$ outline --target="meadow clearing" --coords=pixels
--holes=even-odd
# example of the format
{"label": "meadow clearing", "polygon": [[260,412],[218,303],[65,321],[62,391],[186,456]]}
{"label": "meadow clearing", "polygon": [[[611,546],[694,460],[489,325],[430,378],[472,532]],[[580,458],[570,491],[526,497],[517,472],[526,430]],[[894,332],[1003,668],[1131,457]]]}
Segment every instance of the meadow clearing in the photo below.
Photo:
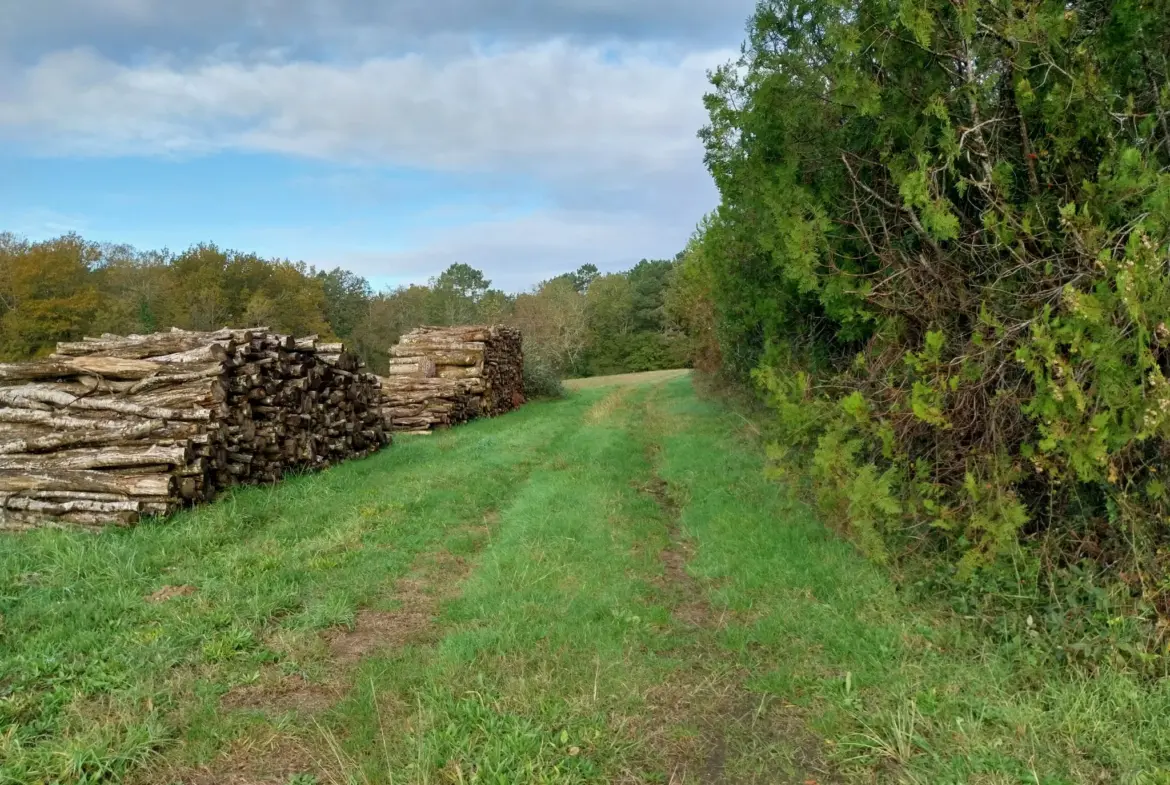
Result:
{"label": "meadow clearing", "polygon": [[607,783],[985,783],[1168,782],[1170,690],[1117,673],[1089,676],[1030,668],[1027,650],[980,640],[942,609],[907,604],[887,576],[815,519],[787,488],[767,478],[760,431],[741,415],[697,393],[688,374],[660,374],[618,385],[596,385],[492,419],[425,436],[403,437],[382,453],[274,487],[240,490],[168,521],[94,535],[45,530],[0,540],[0,783]]}

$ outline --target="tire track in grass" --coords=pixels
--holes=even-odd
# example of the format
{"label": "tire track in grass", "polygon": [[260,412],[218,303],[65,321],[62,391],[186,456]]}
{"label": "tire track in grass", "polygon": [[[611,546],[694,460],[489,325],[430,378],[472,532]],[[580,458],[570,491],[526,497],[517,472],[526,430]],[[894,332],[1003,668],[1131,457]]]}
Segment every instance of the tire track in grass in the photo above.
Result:
{"label": "tire track in grass", "polygon": [[710,627],[714,622],[712,609],[706,598],[704,590],[697,580],[691,576],[686,567],[695,554],[695,544],[683,531],[681,525],[681,505],[668,484],[657,472],[656,466],[661,446],[651,443],[647,449],[647,459],[652,467],[652,477],[640,489],[654,499],[666,523],[669,542],[658,554],[665,573],[663,584],[677,595],[672,612],[673,619],[685,626],[694,627]]}
{"label": "tire track in grass", "polygon": [[[319,717],[340,702],[353,687],[353,677],[365,659],[407,646],[433,646],[441,637],[438,617],[442,604],[458,596],[461,584],[472,569],[472,557],[485,546],[492,530],[487,526],[464,527],[461,532],[475,537],[475,547],[468,555],[454,555],[444,550],[420,555],[410,573],[397,581],[393,598],[399,607],[389,611],[364,609],[358,613],[353,628],[332,628],[321,635],[328,649],[332,678],[324,684],[308,683],[299,674],[283,675],[275,668],[269,668],[258,683],[234,688],[222,697],[220,705],[226,711],[296,712],[308,716]],[[313,776],[323,781],[345,781],[332,754],[317,738],[306,739],[302,733],[282,734],[276,728],[268,737],[240,739],[210,765],[190,771],[170,770],[154,781],[190,785],[283,785],[295,776]],[[496,515],[489,512],[484,521],[492,520]]]}
{"label": "tire track in grass", "polygon": [[[659,553],[669,596],[673,599],[672,618],[683,631],[685,643],[677,652],[682,661],[672,680],[661,689],[656,709],[665,723],[694,727],[697,738],[691,747],[675,750],[668,774],[670,785],[729,785],[743,783],[784,783],[825,785],[837,781],[819,754],[818,743],[795,713],[772,710],[771,722],[760,723],[769,696],[754,694],[746,686],[751,674],[729,667],[718,639],[726,626],[741,624],[741,620],[727,609],[713,606],[709,597],[716,585],[692,575],[687,566],[697,557],[698,543],[682,524],[689,488],[672,486],[662,475],[664,442],[670,432],[684,424],[664,412],[669,392],[664,383],[654,386],[643,400],[644,412],[640,420],[651,477],[641,490],[654,498],[667,525],[670,544]],[[776,767],[754,774],[733,771],[736,757],[743,756],[743,749],[779,751],[790,762],[785,772]]]}
{"label": "tire track in grass", "polygon": [[[659,582],[671,605],[671,618],[684,632],[686,642],[681,651],[685,661],[701,658],[701,637],[717,623],[703,585],[687,571],[687,565],[695,555],[695,543],[684,531],[681,524],[683,504],[658,471],[661,449],[660,440],[666,425],[654,400],[661,388],[657,386],[642,398],[641,430],[650,477],[638,490],[654,499],[666,527],[667,542],[658,554],[664,574]],[[685,669],[678,671],[657,697],[661,700],[659,708],[670,723],[697,726],[697,736],[693,744],[671,750],[668,766],[668,785],[680,785],[693,782],[709,785],[723,782],[728,747],[721,724],[727,692],[717,686],[721,680],[688,662]],[[695,705],[695,698],[701,694],[703,707]]]}
{"label": "tire track in grass", "polygon": [[[264,665],[256,682],[233,687],[219,701],[221,714],[256,713],[261,719],[235,738],[217,758],[201,766],[168,765],[164,760],[135,780],[144,783],[180,783],[198,785],[226,782],[235,785],[283,785],[296,774],[312,774],[331,782],[336,778],[339,762],[323,742],[319,730],[309,730],[322,718],[332,714],[353,690],[354,681],[366,660],[406,647],[425,650],[442,640],[442,629],[439,619],[442,606],[457,597],[478,553],[487,545],[499,521],[498,506],[507,504],[523,490],[535,468],[553,459],[571,426],[557,422],[553,428],[542,420],[521,435],[505,434],[510,456],[526,447],[536,448],[532,458],[510,464],[524,469],[508,486],[507,496],[493,498],[478,522],[446,527],[442,536],[415,557],[411,570],[396,580],[393,589],[376,604],[392,606],[390,610],[367,607],[358,610],[351,625],[329,628],[318,635],[326,680],[309,682],[299,673],[287,673],[277,664]],[[474,424],[423,450],[445,453],[443,463],[474,465],[477,449]],[[435,483],[441,486],[449,482],[442,471],[434,471]],[[452,553],[446,546],[461,540],[461,553]],[[282,716],[293,711],[295,719],[290,726]],[[497,430],[502,425],[495,421],[483,424]],[[435,464],[435,456],[428,454],[426,464]]]}
{"label": "tire track in grass", "polygon": [[651,504],[628,483],[645,469],[640,443],[631,436],[636,412],[628,399],[590,394],[589,408],[570,413],[574,426],[507,508],[501,508],[501,527],[456,601],[447,608],[444,639],[424,662],[413,651],[372,661],[364,672],[371,677],[368,691],[357,697],[368,712],[358,725],[346,726],[345,751],[369,782],[399,782],[632,783],[656,782],[657,756],[642,733],[643,696],[667,669],[646,651],[658,646],[646,584],[657,553],[631,556],[635,542],[656,539],[662,531]]}

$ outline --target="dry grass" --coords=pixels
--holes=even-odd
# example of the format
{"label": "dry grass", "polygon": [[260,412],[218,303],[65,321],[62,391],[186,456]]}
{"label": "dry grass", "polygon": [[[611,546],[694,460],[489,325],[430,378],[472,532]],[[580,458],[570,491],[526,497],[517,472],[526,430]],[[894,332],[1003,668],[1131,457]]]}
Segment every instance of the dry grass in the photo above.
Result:
{"label": "dry grass", "polygon": [[638,385],[660,383],[675,380],[692,374],[690,369],[672,369],[639,373],[602,376],[564,380],[563,385],[570,390],[579,390],[618,385]]}

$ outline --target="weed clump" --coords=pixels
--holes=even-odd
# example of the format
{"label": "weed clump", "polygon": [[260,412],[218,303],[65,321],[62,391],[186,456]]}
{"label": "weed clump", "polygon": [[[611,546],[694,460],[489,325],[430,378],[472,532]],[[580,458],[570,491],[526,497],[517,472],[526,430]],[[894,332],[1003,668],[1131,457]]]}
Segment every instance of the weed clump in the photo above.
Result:
{"label": "weed clump", "polygon": [[528,356],[525,360],[524,369],[524,389],[526,397],[533,399],[538,398],[556,399],[565,396],[565,391],[561,376],[551,364],[537,358]]}

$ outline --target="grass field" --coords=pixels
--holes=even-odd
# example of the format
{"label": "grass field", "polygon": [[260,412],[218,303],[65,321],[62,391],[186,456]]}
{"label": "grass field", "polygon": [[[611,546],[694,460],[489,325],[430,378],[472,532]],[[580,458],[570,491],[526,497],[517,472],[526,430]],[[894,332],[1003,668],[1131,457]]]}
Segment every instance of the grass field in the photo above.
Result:
{"label": "grass field", "polygon": [[171,521],[97,536],[45,531],[0,541],[0,782],[263,783],[793,783],[882,782],[985,785],[1168,782],[1170,687],[1108,673],[1091,679],[1030,666],[1026,647],[992,647],[938,612],[905,606],[890,582],[763,475],[762,447],[745,419],[697,396],[686,376],[576,391],[565,401],[535,403],[507,416],[400,443],[376,456],[270,489],[250,489]]}

